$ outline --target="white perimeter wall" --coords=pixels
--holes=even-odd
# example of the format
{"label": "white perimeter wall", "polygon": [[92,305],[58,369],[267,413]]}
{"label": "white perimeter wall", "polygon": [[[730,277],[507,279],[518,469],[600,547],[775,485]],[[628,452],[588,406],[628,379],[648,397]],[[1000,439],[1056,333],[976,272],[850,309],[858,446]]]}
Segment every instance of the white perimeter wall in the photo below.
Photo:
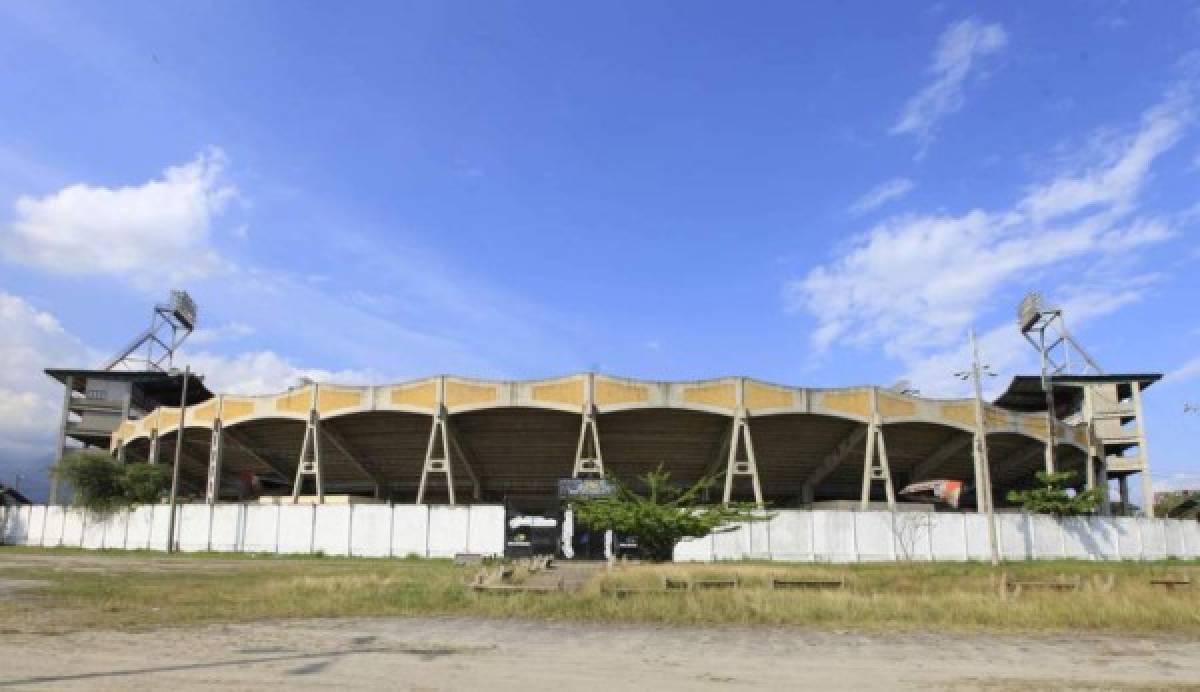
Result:
{"label": "white perimeter wall", "polygon": [[[233,504],[201,505],[190,504],[177,507],[178,547],[183,551],[208,551],[282,553],[316,553],[378,557],[450,557],[458,553],[503,554],[505,538],[504,511],[502,506],[480,505],[454,507],[419,505],[267,505]],[[0,508],[0,542],[11,545],[65,546],[95,549],[165,550],[170,509],[164,505],[144,506],[107,515],[97,515],[78,508],[38,506]]]}
{"label": "white perimeter wall", "polygon": [[[780,510],[768,521],[737,525],[734,530],[684,542],[675,548],[676,561],[702,561],[760,559],[787,561],[854,562],[894,560],[956,561],[989,559],[987,520],[984,515],[949,513],[822,511]],[[1055,518],[1045,515],[1005,514],[995,515],[1001,559],[1011,560],[1044,559],[1153,560],[1168,558],[1200,558],[1200,522],[1188,520],[1092,517]]]}
{"label": "white perimeter wall", "polygon": [[[278,505],[220,504],[179,506],[177,518],[180,550],[279,553],[317,553],[377,557],[450,557],[457,553],[503,554],[505,509],[498,505],[446,506],[410,505]],[[785,561],[851,562],[903,560],[965,561],[989,559],[986,517],[979,514],[779,510],[767,521],[738,525],[734,530],[683,542],[674,551],[677,561],[757,559]],[[1046,515],[996,514],[999,547],[1002,559],[1156,560],[1169,557],[1200,558],[1200,521],[1131,518],[1079,517],[1059,520]],[[159,504],[99,517],[75,508],[32,506],[0,509],[0,536],[5,544],[118,549],[165,550],[169,509]]]}

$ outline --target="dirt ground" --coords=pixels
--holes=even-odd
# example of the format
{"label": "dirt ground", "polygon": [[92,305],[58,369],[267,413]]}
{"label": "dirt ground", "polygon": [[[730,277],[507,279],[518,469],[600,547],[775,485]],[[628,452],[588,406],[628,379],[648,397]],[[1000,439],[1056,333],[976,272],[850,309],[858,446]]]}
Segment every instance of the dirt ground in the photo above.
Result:
{"label": "dirt ground", "polygon": [[440,690],[562,690],[851,689],[1200,689],[1200,640],[1189,636],[1037,635],[922,633],[873,634],[792,627],[681,627],[452,617],[279,620],[242,624],[193,626],[132,632],[95,629],[48,635],[4,627],[5,606],[31,602],[44,580],[60,570],[104,573],[286,568],[288,562],[158,556],[52,555],[14,553],[5,555],[0,567],[24,570],[27,578],[0,577],[0,687],[42,687],[76,689],[250,689],[275,684],[304,688]]}
{"label": "dirt ground", "polygon": [[1100,637],[1051,637],[929,634],[877,635],[766,628],[670,628],[447,618],[417,619],[390,618],[277,622],[175,629],[136,633],[94,631],[55,636],[0,633],[0,687],[29,686],[80,689],[243,689],[281,683],[290,687],[393,688],[412,690],[648,689],[671,690],[736,689],[883,689],[940,687],[954,689],[1200,689],[1200,644],[1194,641]]}

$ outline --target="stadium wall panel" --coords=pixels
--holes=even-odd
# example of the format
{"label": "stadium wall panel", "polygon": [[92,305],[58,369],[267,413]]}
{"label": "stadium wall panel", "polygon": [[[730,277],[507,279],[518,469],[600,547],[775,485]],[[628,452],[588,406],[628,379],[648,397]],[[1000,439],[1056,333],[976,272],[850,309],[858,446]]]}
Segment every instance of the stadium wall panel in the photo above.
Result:
{"label": "stadium wall panel", "polygon": [[352,505],[353,511],[350,541],[350,551],[352,555],[366,557],[388,557],[391,552],[392,508],[386,506],[366,505]]}
{"label": "stadium wall panel", "polygon": [[238,504],[215,504],[210,507],[210,535],[208,543],[210,551],[235,552],[242,550],[242,541],[243,521],[245,506]]}
{"label": "stadium wall panel", "polygon": [[[500,505],[446,506],[410,505],[315,505],[197,504],[177,507],[180,550],[209,550],[278,553],[323,553],[333,555],[450,557],[457,553],[503,554],[506,512]],[[986,516],[975,514],[778,510],[767,521],[739,524],[729,531],[681,542],[674,553],[677,560],[697,562],[749,559],[834,562],[987,560],[989,556]],[[1011,560],[1068,558],[1094,560],[1200,558],[1200,522],[1178,520],[1096,517],[1056,519],[1052,517],[1006,513],[995,515],[1002,558]],[[99,516],[78,508],[31,506],[6,508],[0,516],[0,533],[9,544],[140,550],[165,550],[169,508],[158,504]]]}

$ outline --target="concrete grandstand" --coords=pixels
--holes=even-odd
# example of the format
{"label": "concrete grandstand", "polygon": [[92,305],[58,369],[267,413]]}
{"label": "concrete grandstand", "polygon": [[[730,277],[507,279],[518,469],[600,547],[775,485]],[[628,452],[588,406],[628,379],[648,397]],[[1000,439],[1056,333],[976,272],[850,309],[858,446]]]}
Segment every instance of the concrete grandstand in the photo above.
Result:
{"label": "concrete grandstand", "polygon": [[[628,480],[660,464],[685,484],[712,472],[726,474],[713,499],[755,501],[782,508],[837,502],[896,504],[899,487],[928,479],[958,479],[979,490],[975,437],[981,420],[984,425],[995,506],[1003,506],[1007,490],[1031,485],[1034,473],[1048,467],[1077,471],[1080,484],[1095,484],[1115,475],[1096,452],[1094,420],[1056,419],[1052,435],[1046,413],[980,402],[983,416],[978,416],[975,399],[934,400],[878,387],[814,389],[778,385],[742,377],[689,382],[656,382],[588,373],[538,381],[494,381],[441,376],[394,385],[350,386],[311,383],[273,396],[216,395],[183,410],[163,405],[139,419],[123,421],[111,435],[110,451],[127,461],[170,462],[183,419],[182,483],[194,496],[212,502],[246,497],[248,479],[266,488],[253,491],[324,503],[334,496],[388,499],[397,502],[500,503],[532,513],[558,507],[558,479],[611,475]],[[1135,415],[1127,376],[1116,382],[1092,382],[1089,391],[1111,391],[1114,406]],[[1005,396],[1020,404],[1019,391]]]}

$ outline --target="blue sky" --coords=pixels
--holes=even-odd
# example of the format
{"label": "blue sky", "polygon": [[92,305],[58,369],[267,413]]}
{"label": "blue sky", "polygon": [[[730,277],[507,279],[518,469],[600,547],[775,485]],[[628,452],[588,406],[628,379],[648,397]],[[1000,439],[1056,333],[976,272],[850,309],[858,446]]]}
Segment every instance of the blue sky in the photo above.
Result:
{"label": "blue sky", "polygon": [[58,403],[40,367],[101,362],[137,330],[169,287],[186,287],[199,301],[203,325],[186,355],[219,389],[278,390],[302,374],[344,381],[391,381],[441,372],[494,377],[539,377],[590,369],[631,376],[677,379],[743,374],[800,385],[890,384],[904,377],[929,396],[962,394],[952,373],[966,365],[966,329],[978,328],[986,360],[1005,375],[1034,368],[1033,354],[1014,329],[1015,304],[1033,288],[1066,307],[1069,323],[1105,369],[1168,372],[1148,394],[1151,455],[1159,485],[1200,485],[1195,442],[1200,416],[1182,410],[1200,399],[1200,139],[1197,135],[1200,11],[1198,3],[801,4],[609,3],[589,8],[553,3],[356,4],[351,10],[297,3],[62,3],[0,2],[0,247],[0,389],[9,403],[0,423],[0,477],[36,473],[48,454]]}

